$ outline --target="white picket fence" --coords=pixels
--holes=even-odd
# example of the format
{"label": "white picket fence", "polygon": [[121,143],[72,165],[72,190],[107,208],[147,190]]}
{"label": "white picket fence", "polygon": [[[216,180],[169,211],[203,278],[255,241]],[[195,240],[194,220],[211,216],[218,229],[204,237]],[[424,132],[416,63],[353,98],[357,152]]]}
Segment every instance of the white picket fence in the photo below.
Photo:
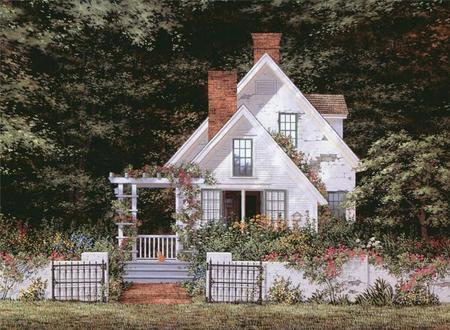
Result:
{"label": "white picket fence", "polygon": [[162,254],[165,258],[169,260],[173,260],[177,259],[178,244],[177,235],[137,235],[136,243],[135,260],[150,260],[158,258],[158,254]]}

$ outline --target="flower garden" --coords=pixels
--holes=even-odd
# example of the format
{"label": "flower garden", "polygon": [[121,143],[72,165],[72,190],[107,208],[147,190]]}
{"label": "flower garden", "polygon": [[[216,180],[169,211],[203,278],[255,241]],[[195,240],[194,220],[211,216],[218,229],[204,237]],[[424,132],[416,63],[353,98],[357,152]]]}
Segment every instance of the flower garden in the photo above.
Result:
{"label": "flower garden", "polygon": [[[433,282],[450,274],[450,240],[443,238],[424,242],[402,237],[394,238],[386,235],[378,240],[373,237],[362,238],[363,234],[356,223],[349,223],[346,231],[341,230],[342,220],[332,219],[318,234],[308,228],[299,228],[289,229],[282,223],[273,222],[263,216],[258,216],[245,222],[207,224],[195,232],[193,252],[185,256],[196,279],[193,283],[186,285],[192,294],[202,294],[205,286],[206,253],[215,251],[220,252],[231,252],[236,260],[255,260],[286,262],[290,267],[303,271],[305,277],[314,283],[326,285],[326,289],[315,294],[311,301],[316,302],[338,304],[350,304],[349,298],[341,292],[341,284],[338,280],[344,264],[355,258],[363,259],[367,257],[370,264],[387,269],[391,275],[397,278],[400,284],[392,290],[397,293],[391,302],[400,305],[419,305],[434,304],[438,302],[437,298],[429,288]],[[290,285],[279,285],[287,290]],[[363,301],[361,297],[355,301]],[[291,288],[295,291],[300,288]]]}

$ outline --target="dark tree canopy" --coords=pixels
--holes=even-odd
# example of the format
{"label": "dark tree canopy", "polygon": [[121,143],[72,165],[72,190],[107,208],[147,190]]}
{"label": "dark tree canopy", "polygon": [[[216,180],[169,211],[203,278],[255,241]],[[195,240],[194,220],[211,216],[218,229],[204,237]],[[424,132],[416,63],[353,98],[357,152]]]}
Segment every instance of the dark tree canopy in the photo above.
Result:
{"label": "dark tree canopy", "polygon": [[[252,65],[250,32],[283,32],[281,67],[303,92],[344,93],[351,113],[345,127],[345,140],[363,158],[371,144],[391,131],[404,130],[413,137],[434,134],[449,128],[449,28],[450,4],[445,1],[400,1],[318,0],[257,2],[104,0],[91,3],[81,0],[51,1],[4,2],[0,5],[1,71],[0,127],[2,191],[2,213],[39,225],[44,219],[65,227],[109,224],[112,189],[106,178],[109,171],[119,171],[129,163],[137,167],[147,163],[162,164],[207,115],[206,81],[208,69],[238,68],[241,77]],[[165,202],[170,194],[147,192],[140,205],[147,223],[165,223],[171,211]]]}

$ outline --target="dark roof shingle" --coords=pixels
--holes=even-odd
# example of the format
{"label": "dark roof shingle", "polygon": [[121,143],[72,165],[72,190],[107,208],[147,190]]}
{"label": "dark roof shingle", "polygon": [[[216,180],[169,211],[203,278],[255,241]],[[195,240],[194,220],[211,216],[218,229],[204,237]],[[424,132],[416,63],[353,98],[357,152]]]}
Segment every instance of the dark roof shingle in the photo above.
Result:
{"label": "dark roof shingle", "polygon": [[318,110],[320,114],[324,115],[329,114],[333,114],[348,115],[348,111],[346,103],[343,95],[333,94],[304,94],[308,101]]}

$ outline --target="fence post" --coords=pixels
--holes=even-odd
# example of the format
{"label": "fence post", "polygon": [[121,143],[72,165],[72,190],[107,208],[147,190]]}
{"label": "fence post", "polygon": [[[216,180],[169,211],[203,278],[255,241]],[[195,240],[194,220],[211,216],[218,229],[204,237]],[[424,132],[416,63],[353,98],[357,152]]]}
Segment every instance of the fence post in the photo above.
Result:
{"label": "fence post", "polygon": [[101,283],[102,291],[102,302],[106,303],[106,291],[105,276],[106,266],[104,260],[102,259],[101,267],[102,273]]}
{"label": "fence post", "polygon": [[207,263],[208,281],[208,293],[207,302],[212,302],[212,296],[211,298],[212,290],[212,262],[211,260]]}
{"label": "fence post", "polygon": [[368,255],[366,255],[365,260],[367,272],[367,280],[366,278],[367,282],[366,289],[369,287],[370,283],[370,268]]}
{"label": "fence post", "polygon": [[263,273],[263,269],[262,262],[260,259],[259,264],[259,274],[258,278],[259,294],[258,303],[261,304],[262,304],[262,291]]}
{"label": "fence post", "polygon": [[55,282],[54,265],[54,261],[51,261],[51,274],[52,290],[52,295],[51,299],[54,300],[55,298]]}

